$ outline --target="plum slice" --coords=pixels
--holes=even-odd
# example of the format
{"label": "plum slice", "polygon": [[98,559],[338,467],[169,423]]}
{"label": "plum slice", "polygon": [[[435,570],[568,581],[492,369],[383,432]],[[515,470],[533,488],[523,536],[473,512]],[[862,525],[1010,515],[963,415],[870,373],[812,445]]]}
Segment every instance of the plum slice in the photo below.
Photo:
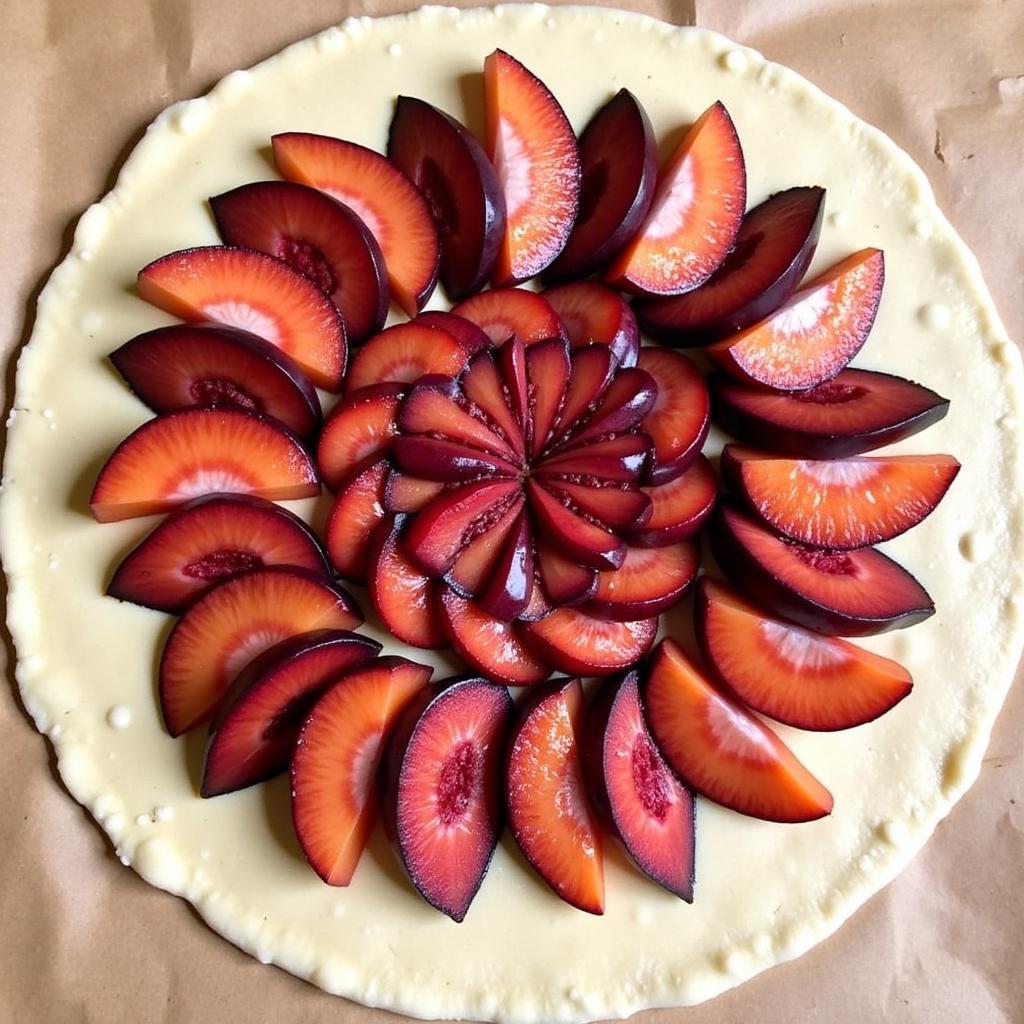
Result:
{"label": "plum slice", "polygon": [[335,391],[340,388],[347,362],[348,344],[343,316],[319,287],[283,261],[256,250],[223,246],[207,246],[177,251],[154,261],[138,272],[137,292],[142,299],[189,323],[212,321],[251,332],[278,347],[300,365],[316,386]]}
{"label": "plum slice", "polygon": [[487,529],[477,535],[462,549],[445,578],[451,587],[462,596],[469,597],[481,594],[495,577],[494,565],[507,537],[518,522],[525,501],[520,495],[508,507]]}
{"label": "plum slice", "polygon": [[512,335],[496,350],[495,359],[504,388],[506,398],[524,437],[524,444],[528,437],[530,428],[530,392],[526,356],[526,346],[519,336]]}
{"label": "plum slice", "polygon": [[205,494],[234,491],[274,500],[291,500],[318,495],[321,487],[311,459],[295,436],[270,422],[234,408],[194,408],[159,416],[141,425],[116,448],[100,472],[90,498],[90,509],[97,522],[110,522],[169,511]]}
{"label": "plum slice", "polygon": [[728,504],[720,504],[712,521],[711,546],[717,561],[730,580],[765,609],[818,633],[845,636],[863,636],[912,625],[934,614],[934,606],[926,591],[910,573],[874,548],[845,551],[814,548],[781,537]]}
{"label": "plum slice", "polygon": [[833,797],[771,729],[729,696],[715,687],[672,639],[666,637],[653,654],[639,693],[646,723],[666,763],[685,785],[715,802],[746,815],[770,821],[793,823],[813,821],[832,813]]}
{"label": "plum slice", "polygon": [[386,511],[410,513],[419,511],[443,490],[445,486],[443,483],[416,477],[393,469],[387,479],[383,499],[383,506]]}
{"label": "plum slice", "polygon": [[717,101],[689,128],[674,154],[659,173],[652,206],[637,232],[605,274],[606,281],[616,286],[642,294],[675,295],[694,289],[705,282],[720,266],[734,245],[746,204],[746,177],[742,149],[732,121],[725,107]]}
{"label": "plum slice", "polygon": [[422,194],[401,170],[379,154],[360,145],[326,136],[307,133],[290,132],[274,135],[271,140],[275,164],[282,177],[321,190],[353,210],[374,236],[382,252],[387,270],[391,295],[409,316],[415,316],[427,301],[436,283],[439,264],[439,240],[430,209]]}
{"label": "plum slice", "polygon": [[606,436],[612,436],[630,432],[641,422],[656,405],[659,387],[652,375],[642,368],[633,367],[620,370],[604,392],[591,413],[584,418],[565,443],[567,447],[577,447]]}
{"label": "plum slice", "polygon": [[376,776],[386,741],[406,706],[430,679],[433,668],[398,657],[383,657],[347,673],[324,694],[310,712],[300,732],[291,764],[292,816],[297,838],[310,865],[329,886],[349,885],[374,823],[378,807]]}
{"label": "plum slice", "polygon": [[395,462],[402,471],[419,477],[447,483],[456,482],[475,481],[487,477],[512,479],[518,476],[520,468],[498,456],[464,444],[435,437],[414,435],[397,437],[393,444],[392,451]]}
{"label": "plum slice", "polygon": [[389,130],[387,156],[424,194],[434,216],[441,242],[440,271],[441,281],[449,298],[458,299],[479,291],[491,276],[505,233],[505,199],[496,171],[478,142],[458,121],[423,100],[399,95]]}
{"label": "plum slice", "polygon": [[638,363],[657,383],[657,396],[652,408],[641,423],[641,430],[649,436],[653,445],[652,456],[647,468],[647,483],[663,484],[676,478],[689,467],[701,452],[710,428],[710,399],[702,378],[692,361],[683,354],[666,349],[648,347],[641,350]]}
{"label": "plum slice", "polygon": [[525,355],[528,384],[528,420],[527,424],[528,446],[530,457],[536,459],[546,448],[561,410],[571,370],[568,345],[560,339],[556,338],[534,344]]}
{"label": "plum slice", "polygon": [[539,577],[544,590],[555,606],[576,604],[589,598],[596,592],[598,574],[596,570],[580,565],[549,545],[541,542],[537,545],[536,554]]}
{"label": "plum slice", "polygon": [[375,611],[391,634],[404,643],[424,649],[437,649],[447,645],[447,635],[442,622],[432,579],[421,572],[410,562],[401,548],[400,537],[406,521],[406,516],[392,515],[379,522],[370,539],[367,575],[370,598]]}
{"label": "plum slice", "polygon": [[916,526],[936,508],[961,468],[956,459],[948,455],[906,455],[857,457],[835,460],[811,460],[772,455],[729,444],[722,453],[722,472],[732,488],[757,515],[781,534],[810,546],[834,549],[858,548],[884,542]]}
{"label": "plum slice", "polygon": [[484,77],[488,155],[494,164],[505,196],[506,228],[493,276],[494,285],[519,283],[542,272],[559,255],[569,236],[578,211],[581,175],[579,152],[576,137],[559,103],[543,83],[510,55],[498,48],[484,62]]}
{"label": "plum slice", "polygon": [[322,412],[315,388],[300,367],[280,349],[252,333],[211,323],[190,325],[172,325],[140,334],[119,347],[108,357],[134,393],[158,415],[196,406],[206,407],[233,406],[277,420],[307,442],[320,430]]}
{"label": "plum slice", "polygon": [[652,444],[645,434],[624,434],[591,443],[583,447],[561,450],[545,457],[535,470],[536,477],[541,480],[569,479],[584,483],[593,480],[611,483],[626,484],[638,481],[644,472]]}
{"label": "plum slice", "polygon": [[555,311],[564,328],[573,350],[592,343],[608,345],[620,366],[635,366],[640,348],[640,334],[634,312],[617,292],[595,281],[575,281],[545,290],[542,294]]}
{"label": "plum slice", "polygon": [[628,547],[624,561],[617,571],[599,573],[597,590],[592,600],[581,609],[592,616],[615,621],[630,621],[659,615],[679,602],[696,578],[700,563],[700,547],[693,540],[685,540],[672,545],[654,548]]}
{"label": "plum slice", "polygon": [[797,728],[818,731],[833,731],[855,727],[880,717],[907,696],[913,687],[910,675],[900,664],[839,639],[823,636],[764,614],[723,584],[703,576],[699,584],[696,606],[698,636],[710,666],[734,695],[748,707],[775,720]]}
{"label": "plum slice", "polygon": [[317,445],[317,465],[324,483],[335,492],[350,475],[355,468],[370,458],[386,456],[397,433],[396,417],[405,392],[401,384],[394,383],[371,384],[351,392],[340,400],[330,412]]}
{"label": "plum slice", "polygon": [[398,416],[397,427],[401,432],[444,438],[493,453],[505,460],[517,460],[517,453],[502,436],[490,428],[484,419],[468,408],[457,382],[452,378],[433,375],[427,375],[419,379],[410,390]]}
{"label": "plum slice", "polygon": [[512,335],[495,352],[495,359],[509,405],[526,439],[529,433],[530,393],[526,356],[526,345],[518,335]]}
{"label": "plum slice", "polygon": [[775,311],[793,294],[808,268],[817,246],[825,205],[825,189],[816,187],[795,187],[775,194],[744,216],[734,247],[718,270],[701,286],[680,296],[643,300],[635,303],[636,315],[646,332],[666,343],[678,346],[705,345],[752,325]]}
{"label": "plum slice", "polygon": [[201,796],[211,797],[242,789],[287,771],[299,732],[310,709],[328,687],[349,670],[371,661],[381,650],[379,642],[344,630],[317,630],[282,640],[249,663],[236,677],[210,727],[202,774]]}
{"label": "plum slice", "polygon": [[711,464],[702,454],[681,476],[661,486],[641,488],[651,501],[651,511],[646,521],[639,522],[629,533],[627,539],[630,545],[642,547],[660,547],[693,537],[710,516],[717,500],[718,485]]}
{"label": "plum slice", "polygon": [[222,581],[263,566],[281,565],[304,569],[328,579],[330,572],[319,539],[303,520],[273,503],[247,495],[217,494],[198,498],[171,513],[126,556],[115,572],[105,592],[112,597],[178,615],[198,598]]}
{"label": "plum slice", "polygon": [[499,288],[478,293],[455,306],[451,312],[477,325],[490,337],[493,345],[500,346],[510,337],[516,336],[527,346],[549,338],[566,338],[564,328],[552,307],[542,295],[522,288]]}
{"label": "plum slice", "polygon": [[796,393],[770,391],[741,383],[721,374],[713,374],[706,380],[711,394],[713,419],[726,431],[746,443],[758,445],[778,453],[815,458],[841,458],[876,449],[911,436],[944,418],[950,402],[925,387],[890,374],[847,368],[829,381]]}
{"label": "plum slice", "polygon": [[596,814],[590,805],[584,781],[580,748],[585,714],[581,681],[572,678],[542,692],[525,706],[514,728],[509,745],[506,774],[506,798],[509,822],[514,838],[531,865],[559,897],[571,905],[591,914],[602,915],[604,906],[604,880],[602,838]]}
{"label": "plum slice", "polygon": [[578,427],[580,419],[593,410],[615,378],[618,367],[616,358],[608,346],[597,344],[580,348],[571,354],[571,371],[562,406],[553,434],[553,447],[557,447]]}
{"label": "plum slice", "polygon": [[404,540],[406,551],[421,570],[434,577],[441,576],[450,569],[459,553],[472,538],[491,525],[519,495],[521,489],[518,481],[500,480],[469,483],[443,492],[429,502],[414,519]]}
{"label": "plum slice", "polygon": [[358,342],[382,328],[388,314],[389,292],[384,260],[376,240],[356,213],[317,189],[292,182],[270,181],[246,184],[209,200],[222,239],[229,245],[259,250],[282,260],[314,282],[338,307],[344,318],[349,342]]}
{"label": "plum slice", "polygon": [[553,546],[580,564],[596,569],[616,569],[621,565],[626,553],[625,544],[614,534],[605,528],[583,517],[564,503],[542,484],[531,478],[526,485],[528,500],[539,530]]}
{"label": "plum slice", "polygon": [[174,626],[163,649],[159,670],[159,697],[166,727],[172,736],[178,736],[199,724],[215,711],[232,680],[247,663],[274,644],[293,635],[319,629],[355,629],[364,619],[356,603],[344,589],[334,587],[320,576],[297,569],[278,567],[257,570],[221,583],[194,603]]}
{"label": "plum slice", "polygon": [[694,901],[696,804],[693,795],[669,770],[650,736],[641,711],[636,670],[608,679],[601,687],[587,713],[583,747],[585,775],[595,807],[612,833],[618,836],[635,864],[651,879],[688,903]]}
{"label": "plum slice", "polygon": [[627,89],[621,89],[594,114],[580,135],[579,146],[582,177],[579,210],[571,233],[562,252],[545,274],[554,281],[584,277],[608,264],[638,232],[653,203],[657,174],[657,151],[653,128],[641,104]]}
{"label": "plum slice", "polygon": [[326,545],[330,564],[344,578],[361,583],[367,582],[370,537],[384,516],[383,500],[389,474],[389,464],[386,458],[371,457],[355,468],[339,488],[328,514],[325,530]]}
{"label": "plum slice", "polygon": [[561,607],[539,621],[521,624],[522,635],[529,649],[558,671],[589,676],[606,675],[628,668],[647,654],[654,642],[658,627],[658,617],[624,622],[615,622],[599,619],[574,607]]}
{"label": "plum slice", "polygon": [[460,379],[460,385],[464,395],[482,415],[486,422],[508,442],[521,458],[526,454],[523,428],[509,404],[501,374],[489,352],[481,352],[472,359]]}
{"label": "plum slice", "polygon": [[884,257],[880,249],[867,248],[848,256],[796,291],[785,304],[767,318],[710,346],[707,353],[722,369],[739,380],[784,391],[800,391],[815,387],[835,377],[862,348],[874,323],[881,297],[884,278]]}
{"label": "plum slice", "polygon": [[417,323],[443,330],[462,344],[468,355],[473,355],[480,351],[491,347],[491,339],[480,327],[463,317],[451,312],[431,310],[420,313],[415,319]]}
{"label": "plum slice", "polygon": [[366,386],[385,382],[412,383],[425,375],[457,376],[466,366],[467,354],[462,344],[446,331],[424,324],[417,319],[392,326],[373,336],[357,353],[353,360],[345,382],[346,390],[350,393]]}
{"label": "plum slice", "polygon": [[591,486],[566,480],[548,482],[548,489],[561,500],[566,499],[571,507],[610,530],[619,531],[634,529],[646,523],[650,517],[652,509],[651,499],[640,490],[610,486]]}
{"label": "plum slice", "polygon": [[511,621],[517,618],[530,603],[534,585],[534,541],[528,517],[524,508],[519,514],[504,539],[491,566],[490,580],[479,596],[479,604],[485,612],[505,621]]}
{"label": "plum slice", "polygon": [[529,686],[543,682],[551,673],[550,667],[525,647],[515,625],[487,614],[475,602],[458,595],[446,586],[442,591],[440,600],[442,613],[451,643],[459,655],[476,671],[491,679],[512,686]]}
{"label": "plum slice", "polygon": [[519,622],[537,622],[553,613],[554,607],[547,597],[542,586],[536,561],[537,549],[534,548],[534,582],[528,603],[519,614]]}
{"label": "plum slice", "polygon": [[508,690],[477,676],[444,681],[426,692],[407,709],[392,736],[384,759],[382,816],[401,863],[414,886],[426,901],[456,922],[463,921],[487,871],[503,825],[502,776],[506,741],[514,709]]}

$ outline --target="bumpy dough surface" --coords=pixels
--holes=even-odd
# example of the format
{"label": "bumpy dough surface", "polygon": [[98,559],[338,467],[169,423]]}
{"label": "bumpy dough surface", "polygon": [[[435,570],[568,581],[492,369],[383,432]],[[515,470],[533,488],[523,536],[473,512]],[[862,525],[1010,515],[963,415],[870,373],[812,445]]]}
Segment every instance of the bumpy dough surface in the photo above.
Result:
{"label": "bumpy dough surface", "polygon": [[[332,992],[417,1016],[555,1022],[624,1015],[648,1006],[698,1003],[821,940],[906,863],[976,776],[993,720],[1010,682],[1021,645],[1022,486],[1018,455],[1021,369],[970,254],[938,210],[924,175],[893,143],[797,75],[715,34],[607,9],[521,7],[463,12],[432,7],[408,16],[347,22],[223,80],[208,96],[165,110],[130,157],[113,192],[84,214],[70,254],[45,288],[32,341],[21,355],[2,500],[3,561],[10,580],[9,622],[19,653],[17,676],[27,708],[55,746],[67,788],[96,816],[127,863],[153,884],[185,897],[229,941]],[[454,925],[411,892],[378,834],[347,891],[326,888],[303,862],[290,830],[286,779],[208,802],[195,796],[204,736],[172,741],[160,727],[153,670],[170,618],[102,596],[108,573],[152,522],[96,525],[85,503],[97,470],[116,443],[150,415],[113,374],[103,357],[127,338],[169,320],[133,295],[136,269],[170,250],[218,241],[204,199],[244,182],[269,177],[268,137],[282,129],[324,132],[382,148],[395,94],[418,95],[479,126],[481,59],[497,45],[519,57],[552,88],[578,129],[614,90],[627,85],[644,103],[661,138],[721,98],[735,119],[747,159],[751,205],[791,184],[823,184],[829,189],[826,221],[814,270],[866,244],[886,249],[888,278],[877,325],[856,364],[918,379],[954,400],[947,420],[901,446],[906,451],[952,451],[965,467],[936,515],[886,548],[920,577],[935,599],[939,612],[924,625],[868,643],[909,666],[917,683],[913,694],[880,722],[846,733],[818,735],[779,731],[837,797],[832,818],[800,827],[760,823],[700,802],[696,902],[689,907],[640,878],[611,850],[606,915],[598,919],[568,908],[535,879],[506,836],[466,923]],[[298,510],[320,516],[324,504],[303,503]]]}

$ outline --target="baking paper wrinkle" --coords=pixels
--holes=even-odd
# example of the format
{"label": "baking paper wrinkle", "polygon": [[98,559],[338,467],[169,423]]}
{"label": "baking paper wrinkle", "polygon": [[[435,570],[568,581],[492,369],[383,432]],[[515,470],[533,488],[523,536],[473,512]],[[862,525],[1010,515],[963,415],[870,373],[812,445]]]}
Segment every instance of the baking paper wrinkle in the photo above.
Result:
{"label": "baking paper wrinkle", "polygon": [[[391,1024],[401,1018],[333,999],[281,971],[263,968],[212,933],[181,902],[148,887],[99,845],[95,828],[52,780],[44,741],[31,729],[10,691],[0,701],[0,847],[4,852],[0,897],[7,940],[0,944],[0,1021],[27,1024],[207,1023]],[[985,0],[968,5],[922,0],[852,4],[845,0],[672,0],[620,4],[672,22],[716,29],[798,71],[896,139],[925,170],[947,215],[976,252],[1011,337],[1024,339],[1024,297],[1020,290],[1024,232],[1018,192],[1024,157],[1024,85],[1020,4]],[[220,0],[195,4],[173,0],[52,0],[5,10],[14,24],[15,49],[0,68],[0,123],[7,134],[0,211],[9,209],[0,290],[8,352],[22,335],[27,297],[60,254],[63,211],[83,210],[111,171],[125,141],[140,132],[145,112],[197,94],[221,76],[352,14],[389,14],[415,5],[376,0],[363,4]],[[836,935],[795,963],[785,964],[700,1007],[638,1015],[637,1024],[819,1024],[1020,1024],[1024,1019],[1024,973],[1019,969],[1024,912],[1017,888],[1024,859],[1024,696],[1017,684],[996,727],[992,748],[1006,755],[983,766],[981,780],[902,876],[863,907]],[[25,216],[26,206],[51,216]],[[943,160],[934,153],[937,131]]]}
{"label": "baking paper wrinkle", "polygon": [[997,85],[998,93],[1001,100],[1005,102],[1013,102],[1024,100],[1024,75],[1016,75],[1018,76],[1002,78],[998,80]]}

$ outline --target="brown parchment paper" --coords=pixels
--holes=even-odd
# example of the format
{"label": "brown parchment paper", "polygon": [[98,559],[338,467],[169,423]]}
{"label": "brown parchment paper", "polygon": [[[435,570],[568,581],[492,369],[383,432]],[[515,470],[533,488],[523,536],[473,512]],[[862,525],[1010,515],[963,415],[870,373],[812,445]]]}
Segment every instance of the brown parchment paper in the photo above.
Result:
{"label": "brown parchment paper", "polygon": [[[279,1022],[382,1024],[391,1016],[327,996],[279,970],[263,967],[210,932],[183,902],[149,887],[116,860],[102,833],[58,785],[48,745],[32,728],[10,683],[0,696],[0,1024]],[[416,6],[399,0],[0,0],[0,152],[0,339],[6,360],[29,335],[38,289],[66,250],[77,214],[111,187],[115,171],[148,122],[168,103],[202,93],[223,75],[352,14],[386,14]],[[1024,223],[1020,195],[1024,150],[1024,2],[1020,0],[666,0],[616,3],[675,22],[714,28],[801,72],[905,147],[928,173],[944,210],[976,253],[1012,338],[1024,339]],[[1024,903],[1016,887],[1024,874],[1024,687],[1016,685],[996,728],[980,779],[909,868],[822,946],[701,1007],[642,1014],[643,1024],[757,1024],[903,1022],[1005,1024],[1024,1023]],[[5,408],[11,403],[13,364],[7,370]]]}

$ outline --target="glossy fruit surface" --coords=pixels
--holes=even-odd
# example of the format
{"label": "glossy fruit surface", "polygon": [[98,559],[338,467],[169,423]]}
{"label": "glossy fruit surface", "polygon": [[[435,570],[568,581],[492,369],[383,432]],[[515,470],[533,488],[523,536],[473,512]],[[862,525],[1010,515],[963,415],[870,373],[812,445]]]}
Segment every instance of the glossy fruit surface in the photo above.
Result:
{"label": "glossy fruit surface", "polygon": [[391,295],[410,317],[423,308],[435,286],[439,265],[439,243],[437,231],[427,201],[405,174],[381,155],[361,145],[327,136],[298,132],[276,134],[271,140],[276,167],[283,177],[320,190],[347,206],[361,219],[378,243],[387,269]]}
{"label": "glossy fruit surface", "polygon": [[653,645],[658,626],[658,617],[631,621],[609,621],[598,618],[574,607],[561,607],[539,621],[524,623],[521,628],[529,649],[554,668],[563,672],[590,676],[605,675],[628,668],[646,655]]}
{"label": "glossy fruit surface", "polygon": [[385,518],[371,535],[367,575],[371,600],[375,611],[387,629],[396,639],[415,647],[434,649],[447,646],[448,638],[441,617],[436,590],[431,579],[423,574],[410,562],[401,549],[400,539],[405,517],[392,515]]}
{"label": "glossy fruit surface", "polygon": [[193,407],[221,407],[236,408],[276,420],[307,441],[319,431],[322,419],[320,403],[315,388],[298,364],[273,344],[248,332],[211,323],[170,325],[137,335],[110,354],[110,360],[135,394],[159,415]]}
{"label": "glossy fruit surface", "polygon": [[582,686],[575,678],[542,693],[522,711],[510,740],[506,778],[506,798],[511,832],[529,862],[562,900],[589,913],[602,915],[604,907],[604,881],[602,839],[595,814],[589,804],[583,776],[580,748],[584,712]]}
{"label": "glossy fruit surface", "polygon": [[774,313],[795,292],[815,253],[824,211],[825,189],[813,187],[796,187],[775,194],[744,216],[734,246],[720,267],[702,286],[679,296],[638,301],[635,310],[646,332],[664,342],[679,346],[705,345],[743,329]]}
{"label": "glossy fruit surface", "polygon": [[256,250],[224,246],[210,246],[181,250],[155,260],[138,272],[137,291],[144,300],[189,323],[213,322],[251,332],[278,347],[302,367],[316,386],[338,391],[347,363],[348,344],[343,317],[321,288],[281,260]]}
{"label": "glossy fruit surface", "polygon": [[558,256],[570,234],[578,209],[581,173],[577,140],[562,108],[548,88],[516,59],[498,48],[484,62],[484,82],[487,123],[487,151],[503,186],[507,220],[505,236],[494,272],[494,285],[521,283],[544,270]]}
{"label": "glossy fruit surface", "polygon": [[330,886],[349,885],[378,814],[377,773],[386,741],[406,706],[431,678],[432,668],[398,657],[383,657],[346,674],[320,698],[305,720],[297,742],[291,766],[292,818],[302,851],[317,874]]}
{"label": "glossy fruit surface", "polygon": [[387,156],[424,194],[435,220],[441,243],[440,277],[446,293],[453,300],[472,294],[484,286],[494,268],[505,233],[505,199],[497,173],[478,142],[458,121],[424,101],[409,96],[398,96],[389,132]]}
{"label": "glossy fruit surface", "polygon": [[617,571],[599,574],[597,590],[592,600],[584,606],[583,610],[598,617],[616,621],[631,621],[657,615],[678,603],[696,578],[700,563],[700,548],[694,541],[683,541],[673,545],[654,548],[636,547],[627,548],[626,557]]}
{"label": "glossy fruit surface", "polygon": [[361,218],[351,209],[317,189],[293,182],[269,181],[246,184],[209,200],[222,239],[229,245],[255,249],[279,258],[317,285],[337,306],[343,317],[350,342],[359,342],[383,327],[388,312],[389,292],[385,263],[378,243]]}
{"label": "glossy fruit surface", "polygon": [[757,515],[781,534],[810,546],[834,549],[859,548],[887,541],[917,525],[936,508],[961,468],[959,462],[949,455],[870,456],[831,460],[811,460],[769,455],[735,445],[727,445],[722,454],[722,470],[733,489]]}
{"label": "glossy fruit surface", "polygon": [[660,170],[651,207],[639,230],[604,275],[609,283],[641,294],[677,295],[700,286],[720,267],[735,242],[746,204],[746,174],[742,150],[730,115],[719,101],[715,103],[694,122],[665,166]]}
{"label": "glossy fruit surface", "polygon": [[657,384],[657,395],[654,405],[642,421],[641,428],[651,439],[653,445],[652,456],[647,468],[647,481],[652,484],[662,484],[674,479],[686,470],[700,454],[710,428],[710,400],[702,376],[687,356],[670,350],[649,347],[641,350],[637,365],[650,375]]}
{"label": "glossy fruit surface", "polygon": [[684,540],[695,536],[710,516],[717,500],[718,484],[709,460],[703,454],[679,476],[665,485],[641,488],[651,501],[651,512],[646,521],[637,521],[627,539],[630,544],[642,547],[658,547]]}
{"label": "glossy fruit surface", "polygon": [[214,494],[196,499],[168,515],[120,563],[105,591],[110,596],[155,609],[180,614],[199,597],[224,580],[266,566],[280,565],[303,569],[329,579],[329,570],[319,538],[303,520],[284,508],[262,499],[240,494]]}
{"label": "glossy fruit surface", "polygon": [[385,825],[410,880],[426,901],[458,923],[463,920],[485,876],[504,821],[502,786],[506,739],[514,708],[508,690],[481,678],[445,680],[409,707],[395,731],[385,763],[383,808]]}
{"label": "glossy fruit surface", "polygon": [[471,667],[488,678],[512,686],[532,686],[545,680],[551,675],[551,667],[533,654],[524,644],[515,625],[485,613],[474,601],[460,596],[451,589],[443,589],[440,598],[441,611],[452,646]]}
{"label": "glossy fruit surface", "polygon": [[465,349],[458,340],[445,331],[421,322],[417,320],[396,324],[375,335],[356,353],[345,382],[348,393],[373,385],[388,383],[412,383],[427,374],[457,374],[465,365],[467,356]]}
{"label": "glossy fruit surface", "polygon": [[581,278],[607,265],[635,235],[650,210],[657,178],[657,157],[656,142],[650,121],[636,97],[626,89],[620,89],[588,122],[579,139],[579,146],[582,177],[579,210],[570,235],[561,254],[548,270],[547,276],[554,280]]}
{"label": "glossy fruit surface", "polygon": [[326,546],[330,563],[337,573],[346,579],[361,583],[366,582],[370,551],[370,541],[377,526],[385,516],[384,496],[390,473],[388,462],[384,459],[371,457],[356,467],[340,486],[328,514],[325,530]]}
{"label": "glossy fruit surface", "polygon": [[163,650],[159,670],[159,692],[164,721],[171,736],[177,736],[205,720],[216,710],[233,679],[251,660],[281,640],[317,629],[354,629],[364,620],[358,606],[348,593],[317,576],[295,569],[279,567],[257,570],[222,583],[193,604],[172,629]]}
{"label": "glossy fruit surface", "polygon": [[101,523],[170,511],[206,494],[234,492],[275,500],[290,500],[318,495],[321,486],[312,461],[296,437],[271,422],[238,410],[194,408],[160,416],[143,424],[119,445],[99,472],[89,503],[92,514]]}
{"label": "glossy fruit surface", "polygon": [[640,345],[640,336],[635,314],[619,293],[594,281],[574,281],[569,283],[546,289],[542,294],[558,316],[573,349],[596,343],[608,345],[622,367],[636,366]]}
{"label": "glossy fruit surface", "polygon": [[368,459],[383,456],[389,452],[392,440],[397,434],[396,416],[406,389],[399,383],[370,384],[351,392],[334,405],[319,437],[316,454],[318,468],[325,484],[333,491],[337,491],[354,470]]}
{"label": "glossy fruit surface", "polygon": [[715,558],[732,583],[767,610],[814,631],[838,636],[863,636],[912,625],[934,615],[934,604],[920,583],[903,567],[873,548],[843,551],[814,548],[783,538],[730,505],[720,503],[712,520],[711,542]]}
{"label": "glossy fruit surface", "polygon": [[744,384],[720,373],[707,378],[714,420],[729,434],[748,444],[761,446],[778,453],[815,458],[841,458],[870,451],[911,436],[944,418],[950,402],[929,389],[896,376],[874,371],[846,368],[829,381],[802,392],[779,392]]}
{"label": "glossy fruit surface", "polygon": [[847,729],[876,719],[909,695],[912,685],[910,674],[895,662],[839,639],[825,637],[764,614],[726,586],[703,576],[699,586],[696,606],[698,636],[710,666],[736,697],[749,708],[792,727],[820,731]]}
{"label": "glossy fruit surface", "polygon": [[830,793],[803,765],[775,733],[731,697],[715,687],[673,640],[665,639],[653,655],[640,692],[646,722],[666,762],[683,782],[707,798],[746,815],[771,821],[794,823],[815,820],[831,813],[834,801]]}
{"label": "glossy fruit surface", "polygon": [[868,248],[850,255],[801,287],[782,307],[765,319],[710,346],[707,353],[721,368],[738,380],[784,391],[801,391],[816,387],[838,375],[863,346],[874,323],[881,297],[884,278],[884,255],[879,249]]}
{"label": "glossy fruit surface", "polygon": [[374,659],[382,647],[375,641],[344,630],[316,630],[282,640],[249,663],[235,678],[210,729],[203,765],[201,796],[211,797],[241,789],[287,771],[300,729],[313,704],[341,675]]}
{"label": "glossy fruit surface", "polygon": [[633,861],[648,877],[685,901],[692,902],[694,893],[696,812],[694,795],[675,778],[659,753],[644,722],[639,699],[638,674],[632,671],[604,682],[587,712],[583,747],[585,772],[594,803],[613,833],[619,837]]}
{"label": "glossy fruit surface", "polygon": [[565,330],[554,309],[542,294],[521,288],[495,288],[467,298],[453,308],[453,313],[476,325],[487,334],[494,346],[501,347],[509,337],[516,336],[527,346],[546,339],[565,336]]}

